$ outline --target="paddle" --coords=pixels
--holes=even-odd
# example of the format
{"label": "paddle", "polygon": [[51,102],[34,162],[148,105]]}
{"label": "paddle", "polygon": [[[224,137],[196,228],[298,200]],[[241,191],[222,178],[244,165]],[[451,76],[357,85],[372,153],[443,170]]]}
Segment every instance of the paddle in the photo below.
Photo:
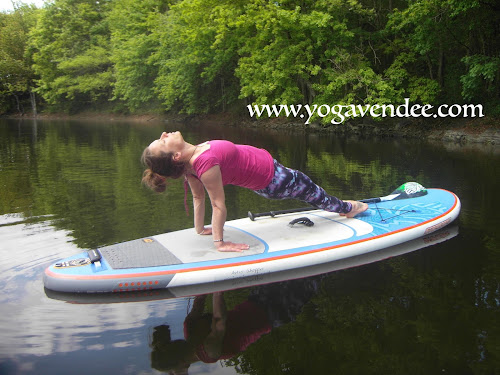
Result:
{"label": "paddle", "polygon": [[[369,203],[375,203],[394,200],[405,199],[413,198],[425,195],[427,194],[427,189],[420,184],[415,182],[407,182],[400,186],[390,194],[386,196],[359,200],[360,202]],[[301,208],[290,209],[284,210],[272,211],[260,213],[256,213],[248,212],[248,217],[253,221],[259,217],[269,216],[273,217],[277,215],[307,211],[318,210],[317,208],[311,207],[303,207]]]}

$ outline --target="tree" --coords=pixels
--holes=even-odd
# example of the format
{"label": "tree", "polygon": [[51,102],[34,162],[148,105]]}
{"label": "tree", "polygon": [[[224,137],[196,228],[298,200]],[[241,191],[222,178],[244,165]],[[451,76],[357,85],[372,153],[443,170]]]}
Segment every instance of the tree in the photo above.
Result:
{"label": "tree", "polygon": [[[31,66],[31,57],[27,51],[27,47],[29,31],[35,24],[38,11],[34,6],[25,5],[21,3],[16,5],[14,12],[10,13],[0,13],[0,111],[9,111],[13,109],[13,105],[18,113],[25,114],[24,103],[25,99],[29,97],[32,109],[32,113],[36,116],[37,112],[34,90],[34,72]],[[14,98],[14,104],[11,103]]]}
{"label": "tree", "polygon": [[151,32],[157,28],[158,19],[168,9],[169,1],[163,0],[145,0],[139,2],[135,0],[124,0],[112,3],[109,19],[112,49],[111,60],[114,65],[114,98],[122,100],[130,111],[142,110],[144,106],[150,108],[158,103],[155,97],[154,82],[158,74],[158,67],[153,62],[152,55],[160,48],[156,33]]}
{"label": "tree", "polygon": [[[370,40],[375,20],[375,11],[356,0],[337,0],[335,1],[300,1],[268,2],[264,5],[256,0],[242,18],[251,32],[247,34],[240,52],[240,58],[236,74],[240,78],[242,87],[241,96],[259,104],[270,103],[302,103],[322,105],[369,103],[381,104],[401,99],[400,92],[393,88],[383,73],[375,70],[370,58],[374,50]],[[328,122],[332,120],[333,114],[322,120]]]}
{"label": "tree", "polygon": [[[421,0],[409,2],[407,7],[401,10],[394,10],[386,28],[395,34],[389,49],[391,54],[395,56],[395,67],[399,72],[403,71],[410,81],[420,82],[415,88],[423,92],[433,92],[433,81],[439,85],[440,99],[455,102],[466,100],[473,100],[477,102],[494,103],[497,107],[500,96],[500,43],[498,37],[498,21],[500,17],[500,7],[493,1],[459,0]],[[405,55],[406,61],[401,60]]]}
{"label": "tree", "polygon": [[160,43],[160,48],[153,58],[159,69],[158,76],[155,83],[158,94],[163,101],[166,109],[189,113],[204,113],[216,110],[225,110],[227,103],[231,103],[237,98],[239,90],[238,83],[234,76],[234,72],[238,59],[237,53],[238,43],[241,38],[240,34],[232,26],[232,22],[243,10],[246,1],[184,0],[172,6],[169,12],[162,17],[155,32],[158,36]]}
{"label": "tree", "polygon": [[37,92],[41,94],[50,106],[56,109],[71,110],[81,109],[83,105],[104,103],[108,101],[113,83],[113,77],[112,64],[110,58],[110,42],[107,18],[109,2],[92,0],[57,0],[44,6],[39,21],[31,36],[31,48],[33,49],[34,69],[39,76]]}
{"label": "tree", "polygon": [[[28,8],[18,8],[14,14],[1,14],[0,26],[5,37],[0,42],[0,87],[3,106],[10,107],[17,97],[21,112],[24,97],[30,92],[38,92],[53,110],[76,111],[106,105],[114,109],[138,112],[162,110],[194,114],[243,110],[247,104],[301,104],[333,106],[337,104],[400,104],[404,99],[423,104],[461,103],[468,101],[484,104],[487,114],[500,113],[500,40],[498,36],[499,7],[494,0],[286,0],[278,2],[267,0],[53,0],[40,10],[37,24],[27,16]],[[333,119],[331,114],[321,119],[328,124]]]}

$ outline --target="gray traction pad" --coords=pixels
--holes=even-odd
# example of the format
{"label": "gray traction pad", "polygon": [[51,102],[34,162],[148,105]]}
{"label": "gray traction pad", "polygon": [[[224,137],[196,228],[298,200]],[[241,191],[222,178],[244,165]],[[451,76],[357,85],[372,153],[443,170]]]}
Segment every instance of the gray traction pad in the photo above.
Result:
{"label": "gray traction pad", "polygon": [[166,248],[154,239],[146,238],[126,242],[108,246],[98,249],[104,258],[110,265],[114,269],[122,269],[163,266],[168,265],[181,264],[182,262]]}

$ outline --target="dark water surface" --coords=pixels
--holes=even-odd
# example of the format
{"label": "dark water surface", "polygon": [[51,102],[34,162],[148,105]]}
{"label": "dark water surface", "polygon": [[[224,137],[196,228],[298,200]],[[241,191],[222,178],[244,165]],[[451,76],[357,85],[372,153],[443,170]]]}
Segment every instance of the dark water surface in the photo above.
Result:
{"label": "dark water surface", "polygon": [[[155,374],[168,369],[181,373],[190,364],[188,374],[500,374],[500,227],[498,195],[499,154],[490,149],[475,150],[440,146],[412,140],[349,140],[326,134],[214,127],[200,125],[110,123],[0,120],[0,374]],[[51,263],[90,247],[95,247],[190,227],[193,219],[184,213],[182,182],[173,182],[167,194],[158,196],[140,186],[142,170],[139,160],[142,149],[163,132],[180,129],[190,143],[219,138],[266,148],[283,164],[306,172],[331,193],[347,200],[385,195],[405,181],[417,181],[428,187],[441,187],[455,192],[462,200],[462,211],[454,226],[459,233],[452,239],[414,252],[367,265],[296,280],[230,291],[201,299],[185,298],[116,303],[67,302],[47,297],[43,287],[42,272]],[[185,342],[184,323],[187,313],[205,302],[204,313],[218,312],[223,300],[229,312],[241,320],[230,330],[249,331],[242,353],[234,350],[212,364],[197,360],[191,345],[211,321],[201,317]],[[245,216],[248,209],[255,212],[303,206],[299,201],[268,201],[244,189],[227,187],[228,220]]]}

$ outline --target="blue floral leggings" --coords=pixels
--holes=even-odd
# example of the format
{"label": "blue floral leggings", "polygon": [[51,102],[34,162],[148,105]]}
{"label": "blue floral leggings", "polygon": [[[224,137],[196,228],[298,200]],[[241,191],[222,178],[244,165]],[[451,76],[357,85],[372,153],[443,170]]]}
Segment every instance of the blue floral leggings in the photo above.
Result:
{"label": "blue floral leggings", "polygon": [[317,185],[306,175],[302,172],[285,167],[274,159],[274,175],[270,183],[266,188],[254,191],[258,194],[269,199],[297,199],[308,203],[317,208],[332,212],[347,213],[351,211],[352,207],[351,203],[343,201],[333,196],[328,195],[323,188]]}

